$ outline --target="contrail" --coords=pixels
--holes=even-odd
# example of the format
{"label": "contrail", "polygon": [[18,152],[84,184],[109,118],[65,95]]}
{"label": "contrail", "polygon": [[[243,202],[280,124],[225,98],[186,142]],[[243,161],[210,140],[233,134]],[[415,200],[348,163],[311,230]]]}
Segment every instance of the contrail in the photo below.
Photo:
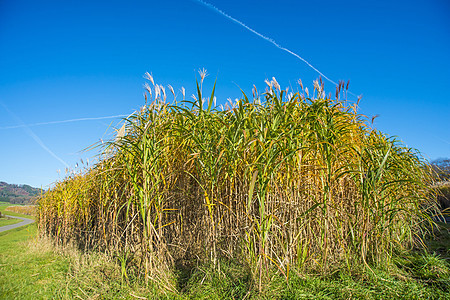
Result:
{"label": "contrail", "polygon": [[23,128],[38,126],[43,125],[57,124],[84,121],[98,120],[107,119],[118,118],[122,117],[126,117],[129,115],[115,115],[115,116],[95,117],[81,118],[73,119],[58,121],[43,122],[39,123],[29,124],[24,124],[21,121],[22,125],[18,125],[1,127],[0,126],[0,130],[6,129]]}
{"label": "contrail", "polygon": [[[213,5],[202,0],[196,0],[196,1],[213,10],[243,27],[261,38],[269,42],[278,48],[294,56],[302,61],[308,65],[312,69],[324,78],[330,82],[337,86],[338,84],[329,78],[321,72],[306,60],[299,55],[292,51],[284,47],[279,44],[274,40],[260,33],[248,26],[244,23],[236,19]],[[357,96],[349,91],[347,92],[353,95]]]}
{"label": "contrail", "polygon": [[32,137],[40,146],[52,156],[63,164],[69,169],[70,168],[68,164],[62,159],[58,156],[44,144],[40,138],[29,128],[25,126],[24,128],[28,135]]}
{"label": "contrail", "polygon": [[450,145],[450,142],[439,137],[435,135],[431,135],[435,138],[438,139],[443,142],[449,145]]}
{"label": "contrail", "polygon": [[25,132],[48,153],[68,168],[70,168],[68,164],[47,147],[39,137],[23,122],[20,118],[7,108],[5,104],[4,103],[0,101],[0,105],[19,123],[21,123],[20,127],[24,128]]}

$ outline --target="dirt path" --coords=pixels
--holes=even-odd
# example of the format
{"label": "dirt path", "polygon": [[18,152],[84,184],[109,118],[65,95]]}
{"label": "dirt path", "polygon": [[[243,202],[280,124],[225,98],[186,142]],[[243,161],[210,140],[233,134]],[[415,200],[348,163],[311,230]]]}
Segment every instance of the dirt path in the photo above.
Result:
{"label": "dirt path", "polygon": [[6,216],[6,217],[18,219],[22,220],[24,221],[15,224],[3,226],[0,227],[0,232],[1,232],[16,228],[30,224],[34,222],[34,220],[26,218],[7,215]]}

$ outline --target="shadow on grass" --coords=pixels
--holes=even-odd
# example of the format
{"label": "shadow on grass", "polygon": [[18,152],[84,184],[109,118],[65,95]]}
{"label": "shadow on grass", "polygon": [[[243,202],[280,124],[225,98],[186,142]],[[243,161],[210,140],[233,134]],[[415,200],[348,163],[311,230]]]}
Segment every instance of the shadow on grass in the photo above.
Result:
{"label": "shadow on grass", "polygon": [[215,267],[211,265],[198,265],[193,262],[186,263],[178,262],[174,265],[177,279],[177,288],[180,294],[195,298],[207,295],[211,299],[243,299],[253,291],[253,284],[250,272],[246,267],[237,263],[223,260]]}

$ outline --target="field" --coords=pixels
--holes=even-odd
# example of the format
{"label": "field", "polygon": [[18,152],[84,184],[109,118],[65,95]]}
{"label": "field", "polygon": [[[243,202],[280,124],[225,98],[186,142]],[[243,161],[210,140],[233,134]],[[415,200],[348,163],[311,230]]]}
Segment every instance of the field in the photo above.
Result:
{"label": "field", "polygon": [[3,217],[0,217],[0,227],[3,226],[15,224],[21,222],[21,220],[19,219],[17,219],[5,217],[1,216]]}
{"label": "field", "polygon": [[28,218],[35,219],[36,213],[36,207],[33,205],[12,205],[11,203],[7,202],[0,202],[0,211],[2,215],[20,216],[23,217]]}
{"label": "field", "polygon": [[5,209],[5,213],[17,213],[30,216],[36,216],[36,206],[34,205],[12,205],[14,206],[9,206]]}
{"label": "field", "polygon": [[15,224],[21,222],[21,220],[10,218],[8,218],[4,215],[8,214],[5,210],[9,205],[10,207],[10,203],[6,202],[1,202],[0,200],[0,226],[3,226]]}
{"label": "field", "polygon": [[[102,150],[97,163],[71,175],[44,194],[38,202],[38,223],[39,241],[27,248],[45,247],[37,253],[46,253],[57,261],[64,258],[60,281],[67,281],[65,293],[57,297],[94,297],[205,298],[280,298],[284,299],[315,298],[445,298],[448,292],[449,267],[445,250],[448,234],[445,224],[438,228],[433,219],[439,213],[432,167],[416,151],[372,128],[369,120],[358,112],[358,105],[345,101],[348,85],[340,82],[333,99],[325,94],[322,81],[315,81],[311,93],[300,81],[296,92],[282,90],[275,78],[268,82],[264,94],[253,89],[253,99],[249,100],[246,95],[224,107],[215,107],[215,84],[208,99],[203,96],[203,72],[193,100],[177,100],[172,88],[174,100],[168,103],[165,88],[155,83],[149,73],[145,106],[126,119],[110,140],[97,146]],[[431,238],[438,232],[440,239]]]}

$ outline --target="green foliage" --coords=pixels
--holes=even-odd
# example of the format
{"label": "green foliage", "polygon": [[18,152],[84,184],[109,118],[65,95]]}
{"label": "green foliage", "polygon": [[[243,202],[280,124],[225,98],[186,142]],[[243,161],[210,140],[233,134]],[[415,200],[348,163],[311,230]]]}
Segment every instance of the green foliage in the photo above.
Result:
{"label": "green foliage", "polygon": [[0,182],[0,202],[8,202],[14,204],[31,204],[41,193],[41,189],[34,188],[28,185],[21,185],[9,184],[4,182]]}
{"label": "green foliage", "polygon": [[450,223],[437,222],[437,224],[433,227],[431,232],[425,240],[425,243],[429,252],[434,255],[438,255],[439,257],[448,261],[450,260]]}
{"label": "green foliage", "polygon": [[442,184],[437,187],[437,200],[439,204],[440,209],[441,209],[443,214],[447,217],[448,223],[450,220],[450,183],[445,183],[447,184]]}
{"label": "green foliage", "polygon": [[104,299],[128,299],[145,294],[151,299],[163,299],[168,297],[161,289],[141,281],[125,283],[121,281],[120,272],[116,264],[103,255],[84,255],[69,247],[62,249],[56,248],[52,242],[44,239],[36,240],[37,229],[35,224],[24,228],[20,228],[3,233],[0,237],[0,299],[57,299],[96,298],[100,297]]}

